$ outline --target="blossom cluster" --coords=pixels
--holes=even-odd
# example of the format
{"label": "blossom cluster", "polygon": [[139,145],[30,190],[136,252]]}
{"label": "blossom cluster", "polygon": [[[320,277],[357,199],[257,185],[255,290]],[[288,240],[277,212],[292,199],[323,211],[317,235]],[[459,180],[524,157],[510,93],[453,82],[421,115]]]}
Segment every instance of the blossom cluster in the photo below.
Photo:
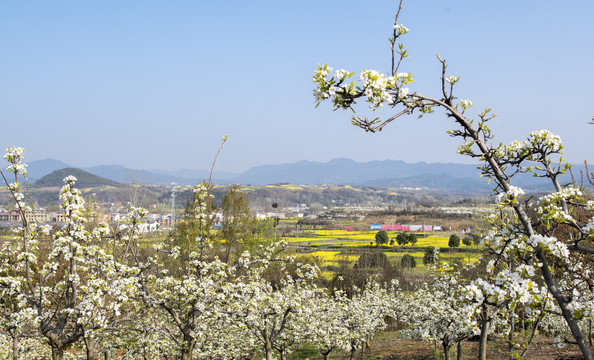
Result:
{"label": "blossom cluster", "polygon": [[333,103],[336,108],[347,108],[356,103],[356,98],[360,96],[365,96],[367,101],[371,103],[370,107],[375,109],[381,107],[385,104],[391,105],[399,101],[403,101],[409,96],[410,92],[408,88],[403,86],[413,82],[412,73],[400,72],[394,75],[385,75],[376,70],[363,70],[359,75],[360,85],[356,85],[354,81],[347,84],[344,82],[354,74],[343,69],[337,70],[332,74],[332,68],[326,65],[319,65],[314,74],[313,81],[316,85],[314,92],[314,97],[317,103],[327,99],[332,99]]}
{"label": "blossom cluster", "polygon": [[409,29],[403,25],[401,24],[397,24],[393,26],[396,31],[397,35],[401,35],[405,34],[409,32]]}
{"label": "blossom cluster", "polygon": [[518,187],[514,186],[510,186],[508,191],[502,192],[497,195],[497,199],[499,203],[499,204],[503,205],[512,204],[510,205],[516,204],[518,199],[524,195],[524,190]]}
{"label": "blossom cluster", "polygon": [[533,248],[552,253],[555,256],[561,259],[567,259],[569,256],[569,251],[567,245],[561,242],[554,237],[549,237],[537,234],[531,236],[528,240],[528,242]]}
{"label": "blossom cluster", "polygon": [[5,169],[8,171],[15,174],[19,174],[23,176],[27,176],[26,164],[22,163],[22,161],[25,151],[22,147],[12,147],[8,146],[6,152],[3,158],[11,164]]}
{"label": "blossom cluster", "polygon": [[549,225],[553,222],[560,223],[570,222],[575,222],[572,216],[564,210],[562,204],[568,201],[573,200],[581,201],[582,195],[581,190],[574,187],[566,187],[559,191],[543,196],[538,199],[538,206],[536,210],[539,215],[541,221],[545,224]]}
{"label": "blossom cluster", "polygon": [[509,158],[525,158],[529,161],[537,161],[541,159],[537,155],[544,152],[546,154],[559,153],[563,149],[560,137],[547,130],[538,130],[530,133],[526,141],[514,141],[509,144],[504,146],[502,150]]}

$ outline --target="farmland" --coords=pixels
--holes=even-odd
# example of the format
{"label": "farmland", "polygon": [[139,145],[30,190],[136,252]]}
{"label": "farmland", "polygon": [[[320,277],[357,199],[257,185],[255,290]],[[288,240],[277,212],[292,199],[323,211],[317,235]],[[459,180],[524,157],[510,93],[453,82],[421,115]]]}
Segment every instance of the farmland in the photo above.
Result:
{"label": "farmland", "polygon": [[[362,253],[380,250],[375,244],[375,237],[376,231],[319,230],[303,232],[297,236],[287,238],[290,248],[298,257],[314,259],[325,270],[332,270],[339,266],[339,262],[346,262],[355,264]],[[418,267],[415,271],[424,272],[423,258],[425,249],[429,247],[440,247],[441,261],[465,263],[478,260],[481,251],[474,245],[470,246],[461,245],[458,249],[448,248],[449,234],[443,233],[436,234],[430,233],[416,233],[418,243],[400,246],[395,243],[382,245],[381,250],[393,264],[399,264],[406,253],[414,258]],[[389,239],[394,239],[402,232],[388,231]]]}

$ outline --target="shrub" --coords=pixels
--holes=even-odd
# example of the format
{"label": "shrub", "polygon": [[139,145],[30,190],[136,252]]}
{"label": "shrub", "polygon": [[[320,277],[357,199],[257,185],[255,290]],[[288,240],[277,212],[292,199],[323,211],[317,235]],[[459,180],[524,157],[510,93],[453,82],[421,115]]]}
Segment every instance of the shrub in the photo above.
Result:
{"label": "shrub", "polygon": [[416,262],[415,258],[411,255],[410,254],[406,254],[402,257],[401,262],[401,266],[404,268],[415,268],[416,266]]}
{"label": "shrub", "polygon": [[360,255],[359,260],[359,264],[358,262],[360,268],[382,268],[389,265],[389,261],[386,255],[382,252],[367,252]]}

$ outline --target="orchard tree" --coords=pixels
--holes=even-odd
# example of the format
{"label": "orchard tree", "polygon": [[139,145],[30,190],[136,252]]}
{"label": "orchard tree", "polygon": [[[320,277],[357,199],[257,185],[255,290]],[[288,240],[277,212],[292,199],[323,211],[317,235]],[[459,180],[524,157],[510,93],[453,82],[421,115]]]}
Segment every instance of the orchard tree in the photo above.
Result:
{"label": "orchard tree", "polygon": [[[43,339],[38,336],[28,337],[30,336],[24,336],[19,339],[18,346],[18,359],[25,360],[30,360],[47,359],[51,358],[51,351]],[[15,359],[14,354],[11,336],[7,336],[0,332],[0,359]]]}
{"label": "orchard tree", "polygon": [[416,262],[415,258],[411,255],[410,254],[406,254],[402,257],[401,262],[401,266],[404,268],[415,268],[416,266]]}
{"label": "orchard tree", "polygon": [[243,194],[239,186],[235,185],[228,188],[223,197],[220,211],[222,215],[221,227],[216,237],[222,250],[221,255],[222,260],[229,263],[233,262],[243,251],[251,247],[256,239],[258,231],[258,221],[250,211],[248,195]]}
{"label": "orchard tree", "polygon": [[369,252],[365,252],[359,256],[358,265],[359,269],[382,268],[384,268],[390,265],[389,259],[385,253],[381,251],[373,251]]}
{"label": "orchard tree", "polygon": [[[136,323],[140,322],[146,314],[140,301],[138,291],[138,268],[126,265],[128,252],[137,257],[139,226],[146,213],[144,209],[131,206],[128,213],[118,222],[108,235],[94,239],[94,241],[88,248],[89,255],[97,259],[96,263],[90,264],[88,272],[91,279],[83,289],[87,293],[96,295],[97,303],[94,307],[94,316],[89,318],[84,340],[87,352],[87,359],[99,359],[99,352],[103,352],[105,356],[116,351],[115,343]],[[95,217],[92,211],[88,217]]]}
{"label": "orchard tree", "polygon": [[26,286],[25,279],[19,276],[18,270],[12,267],[17,263],[18,249],[18,244],[11,241],[7,241],[2,244],[0,251],[0,337],[3,333],[8,335],[0,346],[0,349],[6,350],[2,357],[8,359],[9,355],[14,360],[18,360],[21,346],[21,339],[34,332],[33,321],[35,317],[35,313],[32,308],[28,306],[23,291],[24,287]]}
{"label": "orchard tree", "polygon": [[0,252],[0,330],[8,334],[11,340],[11,357],[16,360],[19,356],[19,342],[23,334],[27,331],[27,327],[35,327],[33,321],[37,314],[35,310],[28,302],[27,291],[35,288],[34,279],[32,279],[32,268],[36,266],[37,252],[39,245],[39,237],[49,234],[49,227],[42,228],[34,221],[27,217],[26,213],[32,211],[32,207],[25,202],[25,195],[21,191],[26,185],[26,177],[27,173],[26,166],[22,161],[25,149],[8,147],[4,157],[10,164],[7,170],[8,174],[0,171],[2,177],[15,205],[16,210],[21,220],[21,226],[15,229],[15,235],[11,240],[3,242]]}
{"label": "orchard tree", "polygon": [[434,265],[434,266],[438,264],[440,256],[439,247],[427,247],[425,250],[423,258],[423,264],[426,265]]}
{"label": "orchard tree", "polygon": [[[80,192],[74,186],[76,179],[71,175],[64,179],[65,184],[60,191],[61,207],[66,219],[64,226],[53,234],[52,239],[48,240],[49,226],[40,227],[26,216],[33,210],[24,201],[19,175],[26,176],[26,165],[22,163],[24,149],[9,147],[4,157],[10,164],[7,170],[13,174],[15,182],[9,182],[6,176],[2,175],[20,216],[21,226],[17,228],[15,239],[2,251],[8,251],[6,261],[0,263],[2,278],[0,287],[7,291],[7,305],[15,306],[15,316],[12,322],[15,326],[13,334],[18,334],[25,322],[30,322],[45,339],[50,346],[53,359],[63,359],[68,348],[80,341],[85,341],[89,359],[96,359],[96,334],[119,319],[122,306],[130,300],[137,289],[134,271],[114,261],[113,256],[97,245],[103,243],[110,231],[106,223],[92,223],[88,220],[94,216],[92,210],[87,209]],[[47,242],[40,243],[42,236],[46,236]],[[13,290],[19,288],[17,297]],[[13,350],[13,358],[18,355]]]}
{"label": "orchard tree", "polygon": [[469,247],[470,246],[473,244],[472,238],[467,236],[465,236],[462,240],[462,241],[464,245]]}
{"label": "orchard tree", "polygon": [[142,316],[137,317],[134,322],[129,323],[119,328],[117,334],[119,336],[113,336],[106,349],[108,354],[113,354],[120,353],[122,359],[127,360],[141,359],[146,360],[155,360],[176,358],[179,346],[175,323],[171,322],[168,316],[160,308],[152,308],[142,307],[139,312]]}
{"label": "orchard tree", "polygon": [[317,297],[314,303],[314,316],[316,320],[316,324],[312,328],[311,340],[310,341],[323,357],[326,360],[332,351],[338,349],[343,349],[347,348],[349,344],[348,339],[349,334],[344,320],[353,315],[347,313],[345,304],[349,303],[349,299],[343,291],[335,291],[334,296],[323,296]]}
{"label": "orchard tree", "polygon": [[[559,308],[585,358],[594,359],[577,321],[584,316],[592,317],[594,310],[591,280],[594,276],[593,263],[589,260],[594,253],[594,221],[593,217],[594,201],[586,199],[579,188],[561,185],[560,178],[570,167],[560,155],[563,148],[559,137],[546,130],[538,130],[530,133],[525,141],[514,141],[507,145],[493,143],[494,136],[488,125],[495,116],[489,108],[472,114],[473,101],[466,99],[459,100],[453,93],[461,77],[447,73],[447,62],[438,55],[441,71],[439,82],[440,92],[434,96],[407,88],[413,81],[412,73],[399,71],[402,61],[409,56],[404,45],[396,42],[410,30],[397,22],[402,4],[400,3],[390,40],[392,55],[391,73],[385,74],[369,69],[363,70],[358,77],[361,83],[348,80],[355,74],[343,69],[334,71],[327,65],[319,65],[312,78],[316,85],[314,96],[317,103],[329,99],[334,107],[353,110],[352,124],[370,132],[380,131],[397,118],[417,112],[421,116],[440,108],[456,126],[449,134],[464,141],[458,149],[459,153],[482,161],[481,174],[495,184],[494,192],[498,195],[500,208],[511,212],[502,211],[503,217],[494,216],[491,220],[491,229],[485,241],[497,258],[489,267],[489,275],[484,279],[478,279],[476,285],[481,285],[484,292],[498,281],[504,281],[503,287],[528,287],[515,293],[529,293],[536,275],[546,286]],[[516,174],[527,173],[550,180],[555,191],[537,200],[537,217],[534,222],[528,215],[526,206],[529,200],[522,189],[514,185]],[[394,115],[384,120],[357,115],[355,107],[359,99],[366,100],[373,111],[385,105],[395,109]],[[486,358],[486,348],[481,346],[479,357]],[[586,211],[581,218],[575,215],[581,211]]]}
{"label": "orchard tree", "polygon": [[256,348],[264,353],[267,360],[273,359],[275,349],[279,354],[281,359],[285,360],[292,349],[310,339],[318,320],[314,315],[316,299],[323,296],[322,291],[309,281],[315,276],[314,268],[304,272],[295,279],[289,276],[283,279],[277,289],[268,281],[261,277],[261,271],[247,277],[244,281],[238,281],[234,283],[227,299],[226,312],[230,318],[232,325],[239,329],[245,329],[242,336],[246,338],[253,337]]}
{"label": "orchard tree", "polygon": [[407,234],[405,233],[401,233],[397,235],[396,240],[398,244],[402,246],[408,244],[409,240],[409,238]]}
{"label": "orchard tree", "polygon": [[416,234],[412,232],[411,231],[408,235],[407,243],[411,243],[412,245],[416,244],[418,240]]}
{"label": "orchard tree", "polygon": [[453,234],[449,237],[448,246],[451,248],[456,248],[460,246],[460,238],[458,235],[454,234]]}
{"label": "orchard tree", "polygon": [[376,246],[380,247],[384,244],[388,244],[389,240],[389,238],[388,233],[384,230],[380,230],[375,234],[375,238]]}
{"label": "orchard tree", "polygon": [[450,359],[451,346],[458,344],[458,358],[461,358],[461,342],[474,334],[476,323],[473,319],[468,317],[466,310],[460,300],[461,294],[460,277],[449,268],[445,268],[433,274],[429,282],[424,284],[417,290],[407,295],[408,301],[399,301],[400,307],[401,320],[410,326],[403,331],[404,335],[414,339],[419,339],[431,342],[436,342],[441,345],[446,360]]}
{"label": "orchard tree", "polygon": [[[519,265],[514,271],[504,270],[498,273],[495,278],[489,279],[478,278],[465,285],[461,292],[466,316],[477,322],[476,334],[480,335],[479,346],[479,354],[480,358],[486,357],[487,342],[488,336],[492,329],[499,330],[502,336],[507,336],[510,344],[514,344],[514,329],[518,310],[527,314],[528,322],[535,322],[537,326],[539,320],[546,312],[557,311],[549,306],[551,297],[546,287],[540,287],[531,280],[534,275],[533,270],[525,265]],[[525,354],[528,350],[536,333],[537,327],[530,329],[532,333],[523,344]],[[520,345],[515,343],[510,349],[510,357],[517,357],[515,345]],[[520,276],[524,272],[524,277]]]}
{"label": "orchard tree", "polygon": [[391,299],[397,284],[393,284],[391,289],[387,289],[381,286],[374,281],[370,281],[363,289],[355,289],[352,296],[344,305],[347,316],[343,321],[348,331],[346,346],[344,349],[350,353],[350,359],[361,358],[366,348],[376,332],[384,329],[386,325],[384,318],[389,314],[390,307],[386,303],[386,299]]}

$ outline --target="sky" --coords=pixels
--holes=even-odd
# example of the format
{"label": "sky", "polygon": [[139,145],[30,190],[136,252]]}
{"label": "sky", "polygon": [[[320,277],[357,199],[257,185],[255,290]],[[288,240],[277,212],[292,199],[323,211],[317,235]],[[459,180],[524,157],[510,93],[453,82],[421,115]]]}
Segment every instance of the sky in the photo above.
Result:
{"label": "sky", "polygon": [[[256,165],[289,163],[305,160],[325,162],[335,158],[350,158],[358,162],[385,160],[467,163],[473,161],[455,153],[460,141],[445,134],[454,124],[440,112],[417,120],[416,116],[399,119],[378,134],[365,133],[350,124],[351,112],[332,109],[330,102],[314,106],[312,75],[318,63],[357,72],[367,68],[389,72],[390,52],[387,39],[391,34],[398,1],[310,1],[133,1],[3,1],[0,2],[0,146],[18,146],[26,148],[26,161],[54,158],[78,167],[117,163],[134,169],[209,169],[224,133],[230,136],[215,165],[218,171],[242,172]],[[499,115],[491,124],[498,143],[524,139],[531,130],[548,129],[562,137],[569,162],[594,161],[592,142],[594,125],[587,125],[594,115],[594,36],[594,1],[537,1],[405,0],[399,21],[411,30],[401,39],[410,54],[399,70],[413,73],[415,81],[409,89],[438,97],[440,68],[436,53],[449,62],[448,74],[462,76],[454,95],[474,102],[475,115],[487,106]],[[362,115],[388,117],[392,108],[372,113],[363,103],[358,109]]]}

